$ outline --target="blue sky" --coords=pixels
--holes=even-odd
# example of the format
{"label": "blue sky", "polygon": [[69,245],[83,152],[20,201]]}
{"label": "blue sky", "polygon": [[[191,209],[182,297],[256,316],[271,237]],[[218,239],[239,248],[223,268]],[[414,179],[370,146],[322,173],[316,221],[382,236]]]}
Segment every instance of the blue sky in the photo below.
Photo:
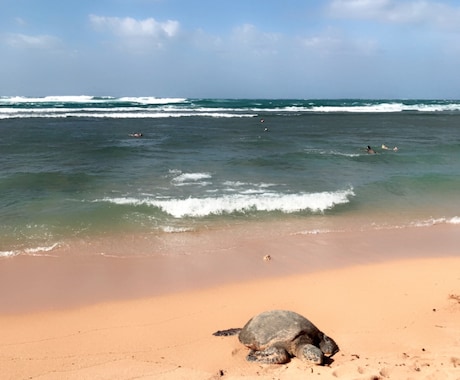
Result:
{"label": "blue sky", "polygon": [[0,96],[91,95],[181,97],[268,98],[460,98],[460,1],[435,0],[85,0],[0,0]]}

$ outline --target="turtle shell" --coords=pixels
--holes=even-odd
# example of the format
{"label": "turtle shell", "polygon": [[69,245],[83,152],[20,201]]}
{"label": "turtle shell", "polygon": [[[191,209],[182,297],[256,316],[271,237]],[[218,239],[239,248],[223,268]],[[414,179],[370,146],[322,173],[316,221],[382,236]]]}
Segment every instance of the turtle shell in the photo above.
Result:
{"label": "turtle shell", "polygon": [[281,310],[273,310],[264,312],[254,317],[246,323],[239,335],[240,342],[252,350],[264,350],[269,347],[275,345],[285,347],[292,355],[292,350],[294,342],[300,339],[305,343],[307,342],[318,346],[324,334],[312,323],[300,314],[291,311]]}

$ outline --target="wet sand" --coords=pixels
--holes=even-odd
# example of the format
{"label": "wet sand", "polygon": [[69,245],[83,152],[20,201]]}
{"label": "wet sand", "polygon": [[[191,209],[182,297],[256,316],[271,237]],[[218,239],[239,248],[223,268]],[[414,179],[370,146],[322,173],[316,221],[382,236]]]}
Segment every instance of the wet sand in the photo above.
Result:
{"label": "wet sand", "polygon": [[[167,242],[126,238],[109,246],[106,241],[92,242],[91,246],[75,244],[53,257],[16,257],[0,261],[0,288],[2,302],[0,306],[0,365],[4,379],[218,379],[298,379],[313,375],[325,379],[460,379],[460,237],[457,226],[442,225],[422,228],[319,234],[304,234],[296,227],[251,231],[244,228],[177,235]],[[270,309],[290,309],[303,314],[338,342],[340,349],[328,366],[311,366],[295,358],[286,365],[262,365],[245,361],[247,349],[239,344],[237,337],[213,337],[215,330],[241,326],[254,314]],[[130,250],[140,253],[136,258],[123,253]]]}

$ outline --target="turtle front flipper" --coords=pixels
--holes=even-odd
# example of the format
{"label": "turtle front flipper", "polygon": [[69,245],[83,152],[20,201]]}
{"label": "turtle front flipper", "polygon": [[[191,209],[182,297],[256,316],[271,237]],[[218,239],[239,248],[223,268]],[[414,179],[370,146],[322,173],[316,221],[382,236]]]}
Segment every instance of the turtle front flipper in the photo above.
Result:
{"label": "turtle front flipper", "polygon": [[321,365],[323,363],[324,359],[324,355],[322,351],[317,347],[311,344],[304,344],[299,346],[297,351],[296,356],[305,361],[311,362],[312,363]]}
{"label": "turtle front flipper", "polygon": [[252,349],[247,356],[247,360],[267,364],[282,364],[290,362],[290,356],[288,352],[284,348],[275,346],[271,346],[266,349],[258,351]]}

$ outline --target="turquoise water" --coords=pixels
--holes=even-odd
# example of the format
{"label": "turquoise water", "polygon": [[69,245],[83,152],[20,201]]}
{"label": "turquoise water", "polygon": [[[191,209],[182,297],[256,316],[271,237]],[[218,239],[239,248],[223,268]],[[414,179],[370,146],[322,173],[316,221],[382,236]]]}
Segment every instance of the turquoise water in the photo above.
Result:
{"label": "turquoise water", "polygon": [[[328,225],[328,221],[351,218],[372,228],[398,228],[404,225],[423,225],[441,223],[459,223],[460,207],[458,192],[460,185],[460,102],[451,101],[349,100],[238,100],[74,97],[18,98],[0,98],[0,256],[9,256],[52,249],[68,238],[85,238],[122,232],[175,233],[206,228],[210,225],[293,219],[305,221],[307,228],[313,231]],[[370,156],[364,149],[370,144],[378,153]],[[143,137],[132,137],[138,131]],[[382,143],[391,149],[382,149]]]}

